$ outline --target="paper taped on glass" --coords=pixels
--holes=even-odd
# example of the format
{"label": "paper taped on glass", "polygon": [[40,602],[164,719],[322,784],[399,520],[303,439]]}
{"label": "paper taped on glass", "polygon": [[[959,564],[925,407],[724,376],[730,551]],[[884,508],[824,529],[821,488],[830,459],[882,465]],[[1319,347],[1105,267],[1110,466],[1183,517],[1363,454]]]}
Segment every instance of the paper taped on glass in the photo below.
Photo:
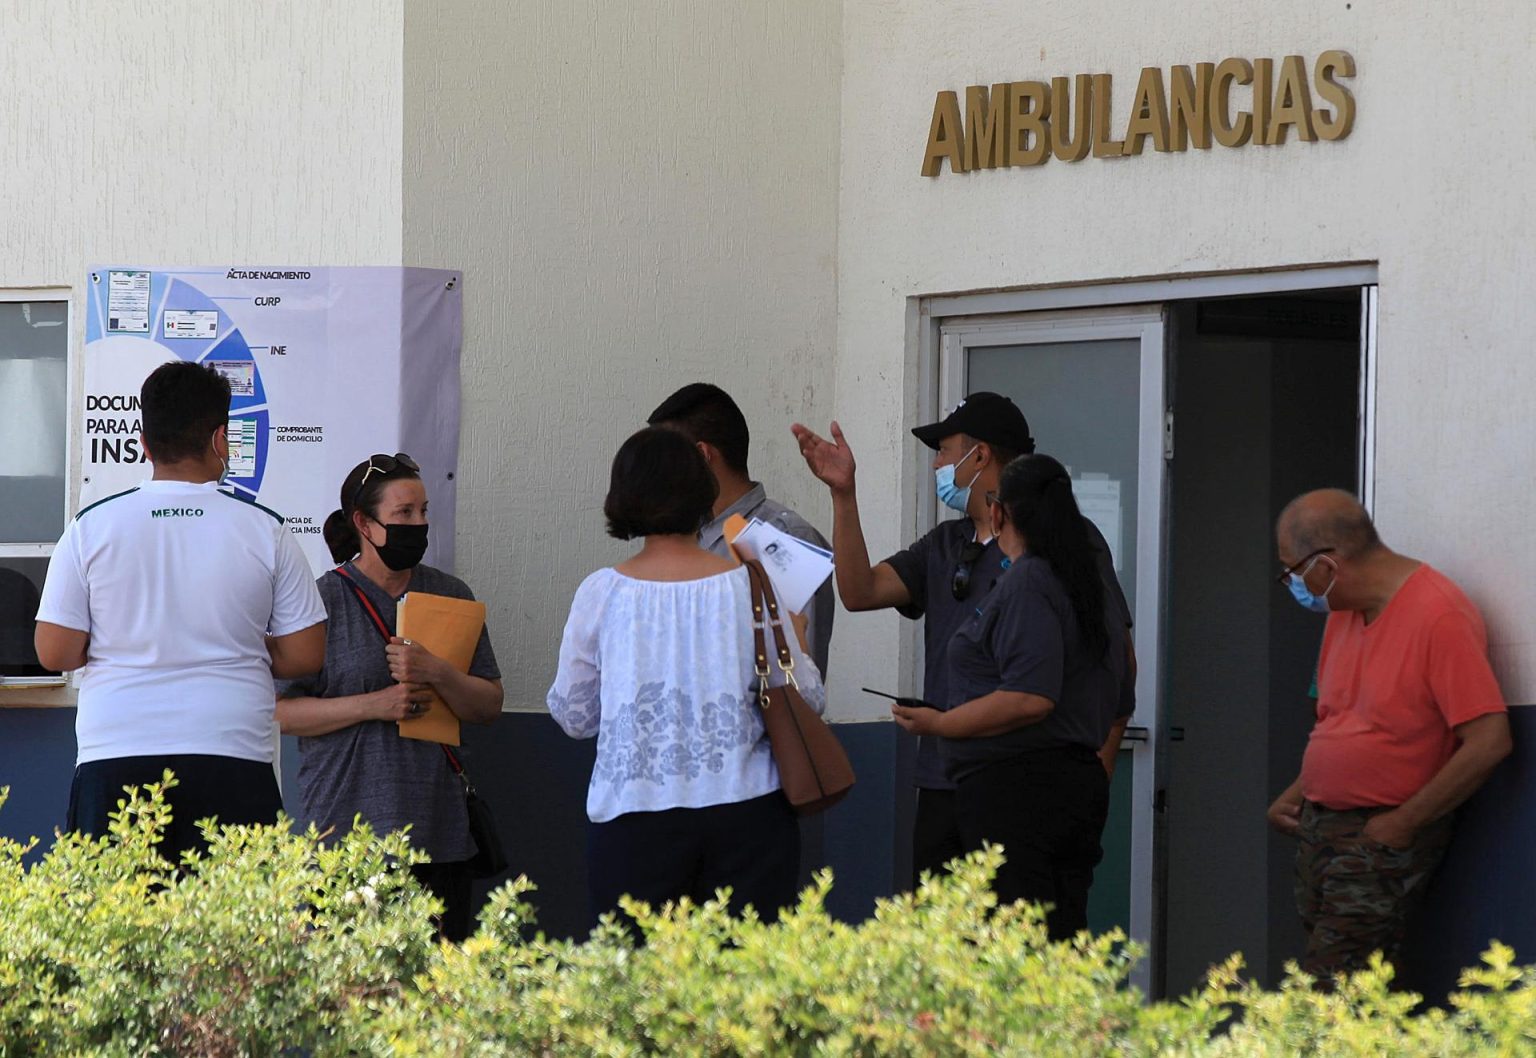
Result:
{"label": "paper taped on glass", "polygon": [[1123,571],[1123,511],[1121,499],[1121,482],[1102,474],[1086,473],[1073,480],[1073,491],[1081,513],[1097,527],[1108,544],[1116,573]]}
{"label": "paper taped on glass", "polygon": [[[418,644],[462,673],[467,673],[485,623],[486,607],[482,602],[411,591],[401,599],[397,607],[396,620],[397,635]],[[397,722],[402,737],[438,742],[456,746],[460,745],[460,721],[435,692],[427,710],[422,716]]]}

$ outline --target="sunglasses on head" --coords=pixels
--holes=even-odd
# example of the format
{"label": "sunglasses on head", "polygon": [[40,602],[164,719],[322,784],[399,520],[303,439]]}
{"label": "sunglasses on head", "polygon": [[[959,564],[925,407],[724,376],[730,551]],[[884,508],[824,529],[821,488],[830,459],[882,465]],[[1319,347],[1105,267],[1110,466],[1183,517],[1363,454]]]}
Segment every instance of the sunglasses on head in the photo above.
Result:
{"label": "sunglasses on head", "polygon": [[392,456],[385,454],[375,454],[369,457],[368,465],[353,494],[350,507],[355,510],[363,490],[371,475],[375,472],[387,475],[403,467],[411,472],[420,472],[420,466],[406,453],[397,453]]}
{"label": "sunglasses on head", "polygon": [[953,574],[951,586],[952,594],[957,601],[963,601],[968,597],[975,566],[987,546],[977,541],[971,541],[962,548]]}

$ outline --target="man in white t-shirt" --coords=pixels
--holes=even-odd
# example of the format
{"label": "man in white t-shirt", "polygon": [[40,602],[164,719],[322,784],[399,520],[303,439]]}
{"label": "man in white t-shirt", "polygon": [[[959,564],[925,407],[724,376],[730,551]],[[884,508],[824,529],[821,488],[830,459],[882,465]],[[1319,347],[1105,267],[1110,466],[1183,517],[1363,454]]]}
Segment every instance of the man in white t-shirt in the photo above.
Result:
{"label": "man in white t-shirt", "polygon": [[227,469],[230,386],[218,373],[192,362],[170,362],[153,371],[141,389],[142,444],[154,465],[153,480],[89,506],[65,529],[51,561],[38,614],[36,649],[43,666],[62,671],[80,669],[76,768],[70,795],[67,828],[89,834],[104,834],[125,786],[157,782],[168,767],[178,779],[168,796],[174,819],[161,848],[169,859],[202,844],[196,821],[213,816],[226,825],[274,821],[282,806],[272,765],[275,734],[274,676],[290,678],[318,672],[324,660],[326,614],[307,563],[280,515],[218,488]]}

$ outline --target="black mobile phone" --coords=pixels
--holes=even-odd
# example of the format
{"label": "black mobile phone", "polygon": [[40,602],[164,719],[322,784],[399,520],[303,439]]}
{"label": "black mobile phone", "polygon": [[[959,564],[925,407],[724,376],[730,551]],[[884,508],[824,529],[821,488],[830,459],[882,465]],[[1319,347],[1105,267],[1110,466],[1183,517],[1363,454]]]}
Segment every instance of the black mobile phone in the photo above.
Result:
{"label": "black mobile phone", "polygon": [[865,687],[861,689],[866,693],[885,698],[907,707],[914,708],[925,708],[937,710],[938,707],[924,700],[898,696]]}

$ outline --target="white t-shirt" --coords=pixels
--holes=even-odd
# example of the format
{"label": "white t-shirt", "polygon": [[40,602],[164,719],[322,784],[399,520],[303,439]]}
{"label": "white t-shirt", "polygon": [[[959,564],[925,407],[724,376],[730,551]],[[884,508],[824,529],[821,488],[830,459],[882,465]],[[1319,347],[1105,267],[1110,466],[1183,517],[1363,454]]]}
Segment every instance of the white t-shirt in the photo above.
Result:
{"label": "white t-shirt", "polygon": [[209,754],[263,762],[273,761],[275,693],[265,635],[284,636],[325,621],[326,613],[305,558],[278,514],[219,490],[216,483],[151,481],[88,507],[67,527],[50,562],[37,620],[90,633],[86,668],[82,671],[77,719],[78,762],[170,754]]}
{"label": "white t-shirt", "polygon": [[[590,575],[576,592],[563,636],[557,677],[546,698],[550,713],[567,734],[577,738],[599,738],[587,802],[589,818],[601,824],[626,813],[736,803],[772,792],[781,786],[762,721],[757,697],[749,580],[745,567],[714,576],[685,582],[644,582],[605,568]],[[803,654],[793,630],[786,626],[797,685],[808,704],[819,713],[825,706],[825,691],[814,663]],[[771,670],[770,687],[784,684],[776,663]]]}

